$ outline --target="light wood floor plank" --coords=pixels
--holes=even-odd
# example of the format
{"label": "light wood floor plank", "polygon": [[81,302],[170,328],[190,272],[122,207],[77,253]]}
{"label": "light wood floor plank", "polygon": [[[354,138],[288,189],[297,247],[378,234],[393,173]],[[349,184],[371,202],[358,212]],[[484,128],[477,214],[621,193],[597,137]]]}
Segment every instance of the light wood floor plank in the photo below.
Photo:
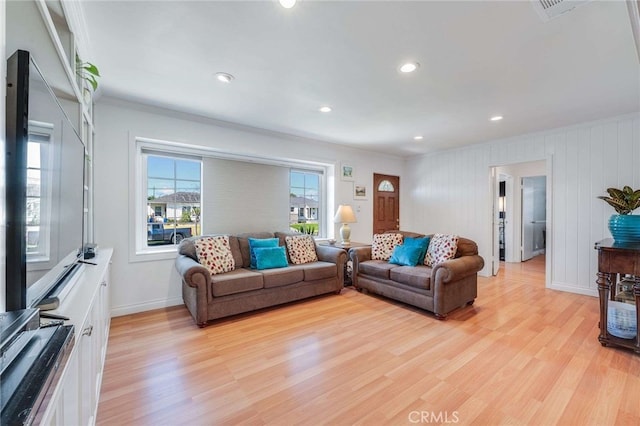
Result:
{"label": "light wood floor plank", "polygon": [[624,349],[604,348],[598,342],[598,299],[544,289],[544,258],[536,258],[522,264],[505,264],[497,278],[479,278],[479,295],[475,305],[455,311],[446,321],[438,321],[430,314],[409,306],[347,288],[338,296],[322,297],[218,321],[200,330],[183,306],[113,318],[97,420],[97,425],[308,425],[312,424],[351,425],[451,424],[472,425],[640,425],[640,357]]}

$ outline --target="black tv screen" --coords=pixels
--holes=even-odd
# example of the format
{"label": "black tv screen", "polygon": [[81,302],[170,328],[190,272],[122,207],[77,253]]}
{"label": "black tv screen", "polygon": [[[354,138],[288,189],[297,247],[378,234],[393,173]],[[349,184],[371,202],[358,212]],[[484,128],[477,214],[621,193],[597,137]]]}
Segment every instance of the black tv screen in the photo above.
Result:
{"label": "black tv screen", "polygon": [[85,187],[84,181],[85,147],[74,125],[61,105],[66,104],[67,111],[80,110],[77,102],[57,97],[33,59],[28,52],[19,50],[7,60],[7,141],[6,145],[7,225],[6,308],[11,310],[35,307],[72,269],[76,269],[78,257],[82,254],[85,213],[84,203]]}

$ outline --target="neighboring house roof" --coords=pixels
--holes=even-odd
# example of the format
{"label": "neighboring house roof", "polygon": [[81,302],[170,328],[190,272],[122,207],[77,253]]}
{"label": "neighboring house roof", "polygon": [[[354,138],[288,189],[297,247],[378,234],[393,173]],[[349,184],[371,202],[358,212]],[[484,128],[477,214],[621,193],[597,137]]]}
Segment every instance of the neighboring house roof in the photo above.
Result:
{"label": "neighboring house roof", "polygon": [[290,205],[293,206],[304,206],[312,208],[318,207],[318,201],[316,200],[310,199],[303,197],[290,196]]}
{"label": "neighboring house roof", "polygon": [[200,194],[195,192],[176,192],[176,193],[165,195],[154,199],[149,201],[150,204],[159,204],[176,203],[185,204],[200,203]]}

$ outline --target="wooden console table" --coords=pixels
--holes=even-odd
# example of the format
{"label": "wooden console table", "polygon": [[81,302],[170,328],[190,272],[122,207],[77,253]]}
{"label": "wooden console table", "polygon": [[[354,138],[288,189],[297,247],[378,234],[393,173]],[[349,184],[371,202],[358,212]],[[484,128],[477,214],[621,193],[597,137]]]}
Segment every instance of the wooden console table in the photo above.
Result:
{"label": "wooden console table", "polygon": [[607,330],[607,324],[609,300],[616,300],[618,289],[618,278],[628,274],[636,277],[635,283],[632,288],[633,297],[635,301],[635,310],[636,324],[640,325],[640,280],[640,243],[628,244],[615,243],[613,239],[606,239],[596,243],[595,248],[598,252],[598,268],[597,279],[600,307],[600,333],[598,339],[603,346],[618,346],[631,349],[636,353],[640,355],[640,326],[633,339],[626,339],[614,336]]}

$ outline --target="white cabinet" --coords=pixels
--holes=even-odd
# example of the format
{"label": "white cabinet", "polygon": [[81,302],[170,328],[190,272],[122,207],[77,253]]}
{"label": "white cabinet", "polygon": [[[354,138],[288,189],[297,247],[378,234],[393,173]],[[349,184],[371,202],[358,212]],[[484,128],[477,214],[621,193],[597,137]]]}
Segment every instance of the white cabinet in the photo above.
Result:
{"label": "white cabinet", "polygon": [[85,264],[78,280],[69,294],[54,313],[65,315],[71,319],[67,323],[75,326],[75,342],[65,366],[63,367],[61,377],[44,412],[41,425],[94,425],[96,416],[108,339],[110,320],[109,296],[110,288],[109,267],[112,254],[112,249],[100,249],[96,258],[89,260],[97,265]]}

